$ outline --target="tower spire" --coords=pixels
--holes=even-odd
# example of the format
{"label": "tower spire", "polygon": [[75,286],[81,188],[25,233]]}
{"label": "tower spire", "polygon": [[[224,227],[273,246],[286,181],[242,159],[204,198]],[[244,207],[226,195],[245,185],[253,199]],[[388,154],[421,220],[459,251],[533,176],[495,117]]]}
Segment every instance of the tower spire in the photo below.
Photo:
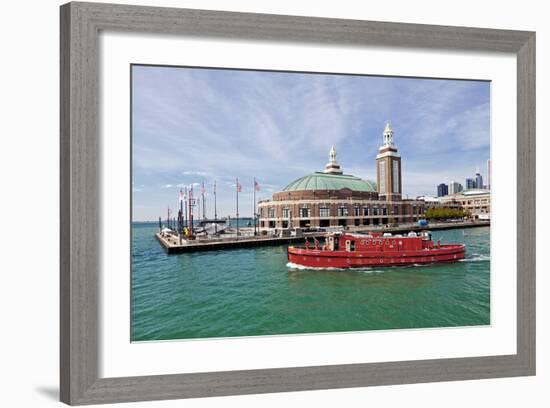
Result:
{"label": "tower spire", "polygon": [[389,121],[386,121],[386,123],[383,134],[383,138],[384,146],[392,146],[394,145],[393,138],[393,129],[392,129]]}
{"label": "tower spire", "polygon": [[336,163],[336,150],[334,145],[332,145],[330,150],[329,153],[329,163]]}
{"label": "tower spire", "polygon": [[325,166],[324,173],[337,174],[343,174],[343,171],[341,170],[341,166],[337,163],[336,158],[336,150],[334,145],[332,145],[329,151],[329,161]]}
{"label": "tower spire", "polygon": [[383,133],[383,144],[379,147],[379,151],[376,158],[377,162],[377,181],[379,197],[388,201],[401,200],[402,187],[401,174],[401,157],[394,143],[393,136],[394,133],[389,121],[386,121]]}

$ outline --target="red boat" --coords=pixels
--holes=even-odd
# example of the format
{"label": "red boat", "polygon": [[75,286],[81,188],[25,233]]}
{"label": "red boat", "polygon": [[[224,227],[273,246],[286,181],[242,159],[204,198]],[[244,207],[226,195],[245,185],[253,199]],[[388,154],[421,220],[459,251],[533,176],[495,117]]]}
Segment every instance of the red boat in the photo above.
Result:
{"label": "red boat", "polygon": [[288,259],[290,263],[306,267],[319,268],[342,268],[365,267],[394,266],[458,261],[465,258],[465,244],[449,244],[433,243],[430,232],[425,231],[420,233],[411,232],[405,235],[394,235],[387,233],[356,234],[340,232],[328,233],[324,245],[320,246],[316,239],[312,247],[307,240],[304,248],[289,246],[288,251]]}

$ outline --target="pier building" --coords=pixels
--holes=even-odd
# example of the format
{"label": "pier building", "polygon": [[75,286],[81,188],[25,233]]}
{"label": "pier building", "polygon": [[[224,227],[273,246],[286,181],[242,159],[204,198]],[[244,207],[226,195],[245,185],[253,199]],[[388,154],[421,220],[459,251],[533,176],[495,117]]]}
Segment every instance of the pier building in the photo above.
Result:
{"label": "pier building", "polygon": [[439,204],[441,207],[462,209],[468,211],[474,219],[481,219],[486,220],[490,219],[491,207],[491,194],[489,190],[483,189],[470,189],[459,193],[439,198]]}
{"label": "pier building", "polygon": [[323,171],[318,171],[308,174],[290,182],[282,191],[274,193],[271,200],[263,200],[258,203],[259,225],[261,231],[286,230],[298,228],[356,227],[397,224],[416,221],[421,218],[424,212],[424,201],[416,200],[402,199],[401,157],[393,139],[394,132],[388,122],[383,130],[383,142],[376,157],[377,182],[366,180],[357,176],[345,173],[342,166],[338,163],[336,150],[333,145],[329,152],[329,160]]}

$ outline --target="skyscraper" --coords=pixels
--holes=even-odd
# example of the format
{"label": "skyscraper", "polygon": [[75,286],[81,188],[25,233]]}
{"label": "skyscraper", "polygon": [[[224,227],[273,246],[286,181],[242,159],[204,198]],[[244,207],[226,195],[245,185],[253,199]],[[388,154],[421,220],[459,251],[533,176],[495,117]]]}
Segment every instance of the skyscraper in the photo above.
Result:
{"label": "skyscraper", "polygon": [[462,191],[463,189],[462,183],[461,185],[460,183],[453,181],[452,180],[449,184],[448,189],[448,194],[456,194]]}
{"label": "skyscraper", "polygon": [[448,195],[448,188],[447,184],[443,183],[442,183],[437,186],[437,196],[440,197]]}
{"label": "skyscraper", "polygon": [[475,181],[475,188],[479,189],[483,189],[484,188],[483,179],[479,171],[479,169],[476,170]]}
{"label": "skyscraper", "polygon": [[465,183],[465,189],[467,190],[476,188],[476,183],[474,179],[470,178],[466,178]]}

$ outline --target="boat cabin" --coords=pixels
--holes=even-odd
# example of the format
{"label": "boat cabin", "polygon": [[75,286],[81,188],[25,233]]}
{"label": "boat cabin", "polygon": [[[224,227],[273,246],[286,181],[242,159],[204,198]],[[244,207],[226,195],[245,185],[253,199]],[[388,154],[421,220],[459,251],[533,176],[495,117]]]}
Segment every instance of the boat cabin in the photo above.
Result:
{"label": "boat cabin", "polygon": [[432,237],[430,232],[424,231],[420,233],[411,232],[405,235],[398,234],[394,235],[387,233],[356,234],[334,233],[327,236],[324,250],[330,251],[363,252],[402,251],[416,251],[424,249],[433,249],[434,245],[432,241]]}

